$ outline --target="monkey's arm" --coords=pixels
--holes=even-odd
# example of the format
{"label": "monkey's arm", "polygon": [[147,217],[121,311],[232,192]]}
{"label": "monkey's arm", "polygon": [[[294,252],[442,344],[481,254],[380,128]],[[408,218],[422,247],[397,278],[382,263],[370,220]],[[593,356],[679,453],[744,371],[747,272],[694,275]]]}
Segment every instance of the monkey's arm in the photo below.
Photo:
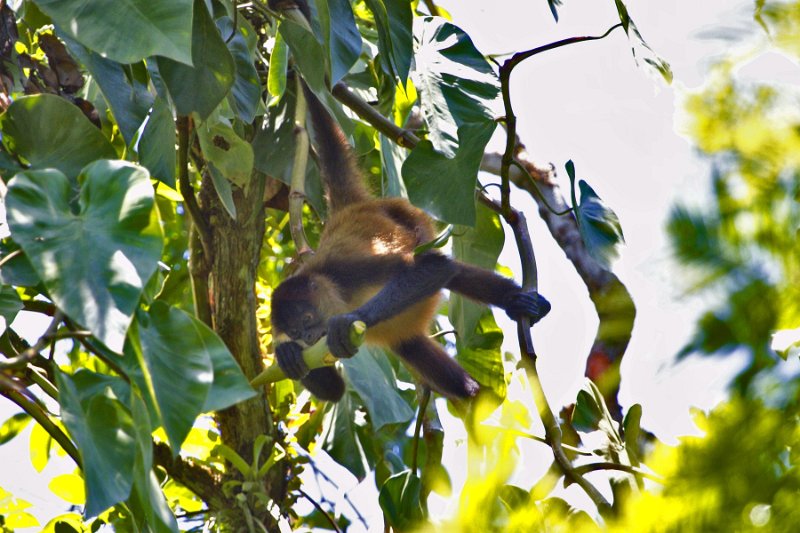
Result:
{"label": "monkey's arm", "polygon": [[445,288],[463,295],[469,298],[501,308],[514,320],[518,320],[524,317],[528,317],[535,323],[547,314],[551,307],[549,302],[535,291],[523,291],[514,281],[487,270],[475,266],[453,261],[456,268],[456,274],[446,283]]}
{"label": "monkey's arm", "polygon": [[457,264],[450,259],[438,253],[429,252],[415,258],[413,264],[395,272],[376,295],[360,307],[352,312],[334,316],[328,322],[328,341],[331,352],[337,357],[351,357],[358,350],[349,340],[348,332],[353,322],[361,320],[369,327],[393,317],[415,304],[437,293],[457,272]]}

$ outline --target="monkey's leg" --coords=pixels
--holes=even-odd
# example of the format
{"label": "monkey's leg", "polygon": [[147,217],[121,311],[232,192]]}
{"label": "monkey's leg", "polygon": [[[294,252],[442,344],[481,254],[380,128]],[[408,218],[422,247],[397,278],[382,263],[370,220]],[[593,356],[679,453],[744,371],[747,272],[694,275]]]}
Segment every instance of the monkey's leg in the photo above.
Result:
{"label": "monkey's leg", "polygon": [[462,263],[452,261],[458,272],[446,283],[445,288],[463,295],[469,298],[501,308],[514,320],[518,320],[523,317],[529,317],[535,323],[547,314],[551,307],[549,302],[542,296],[534,291],[524,291],[512,280],[485,269]]}
{"label": "monkey's leg", "polygon": [[425,336],[417,336],[402,342],[392,348],[407,364],[413,368],[432,389],[448,397],[466,398],[475,396],[480,388],[477,382],[462,368],[447,353],[441,346]]}
{"label": "monkey's leg", "polygon": [[336,368],[330,366],[313,369],[304,377],[300,380],[304,387],[308,389],[313,395],[322,400],[336,402],[341,399],[345,391],[345,383]]}
{"label": "monkey's leg", "polygon": [[349,340],[349,331],[353,322],[361,320],[369,327],[392,318],[416,303],[422,301],[438,292],[456,274],[457,266],[452,260],[438,253],[426,253],[415,258],[414,263],[393,275],[376,295],[360,307],[352,312],[332,317],[328,323],[328,346],[336,357],[348,357],[354,355],[357,349]]}

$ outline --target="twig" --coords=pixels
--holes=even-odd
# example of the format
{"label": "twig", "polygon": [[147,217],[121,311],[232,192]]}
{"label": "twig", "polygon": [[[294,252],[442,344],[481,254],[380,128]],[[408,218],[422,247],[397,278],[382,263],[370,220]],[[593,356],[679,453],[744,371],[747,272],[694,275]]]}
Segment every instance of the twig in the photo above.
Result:
{"label": "twig", "polygon": [[8,368],[18,368],[26,365],[39,355],[39,352],[47,346],[53,339],[53,337],[64,317],[60,311],[56,311],[52,321],[45,331],[40,337],[35,344],[25,350],[17,356],[5,361],[0,361],[0,370]]}
{"label": "twig", "polygon": [[604,462],[600,463],[592,463],[578,466],[574,468],[575,472],[580,475],[595,471],[606,470],[614,470],[624,472],[632,475],[638,478],[646,478],[661,484],[664,484],[664,479],[658,476],[650,474],[632,466],[609,462]]}
{"label": "twig", "polygon": [[50,418],[43,408],[29,398],[19,390],[19,386],[9,377],[0,373],[0,393],[20,407],[43,427],[48,434],[54,439],[75,462],[79,468],[83,467],[80,455],[76,447],[70,439]]}
{"label": "twig", "polygon": [[412,442],[412,457],[411,470],[414,475],[417,475],[418,457],[418,450],[421,430],[426,411],[431,395],[431,391],[429,387],[424,387],[419,405],[418,414],[415,426],[414,436]]}
{"label": "twig", "polygon": [[0,260],[0,268],[4,266],[7,262],[9,262],[13,259],[23,254],[22,250],[17,249],[11,252]]}
{"label": "twig", "polygon": [[299,494],[309,501],[327,520],[333,528],[337,533],[341,533],[340,529],[332,517],[323,509],[319,503],[304,491],[302,489],[298,489]]}
{"label": "twig", "polygon": [[290,230],[297,253],[301,260],[313,254],[312,250],[305,235],[303,224],[303,207],[306,196],[305,191],[305,181],[309,149],[309,137],[305,125],[307,106],[300,76],[296,76],[297,94],[295,106],[294,121],[295,150],[291,178],[291,185],[289,195]]}

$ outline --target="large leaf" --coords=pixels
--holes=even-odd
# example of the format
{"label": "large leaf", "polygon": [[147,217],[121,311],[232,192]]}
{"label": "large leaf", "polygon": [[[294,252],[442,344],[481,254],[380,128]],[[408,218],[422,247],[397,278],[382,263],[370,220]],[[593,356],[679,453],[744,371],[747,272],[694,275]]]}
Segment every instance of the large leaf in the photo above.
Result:
{"label": "large leaf", "polygon": [[464,124],[458,129],[459,146],[455,157],[451,159],[436,151],[431,141],[421,141],[409,155],[402,167],[403,178],[407,188],[410,201],[444,222],[471,226],[475,224],[475,188],[479,166],[486,146],[495,128],[495,124],[491,122]]}
{"label": "large leaf", "polygon": [[167,57],[186,63],[191,63],[193,0],[96,0],[90,2],[86,0],[36,0],[36,4],[67,35],[103,56],[121,63],[133,63],[154,55]]}
{"label": "large leaf", "polygon": [[429,138],[436,150],[451,157],[456,153],[459,142],[463,142],[458,131],[463,124],[475,122],[492,122],[494,118],[493,106],[497,103],[500,92],[498,79],[489,64],[474,46],[468,35],[455,26],[441,18],[424,17],[415,29],[416,48],[415,55],[415,69],[412,77],[420,96],[422,113],[429,127]]}
{"label": "large leaf", "polygon": [[[253,61],[254,56],[243,33],[241,28],[234,28],[233,21],[228,17],[222,17],[215,22],[221,33],[233,58],[235,67],[235,77],[230,96],[231,106],[236,113],[237,117],[246,123],[251,123],[255,118],[261,99],[262,90],[258,74]],[[239,24],[245,24],[248,31],[254,33],[253,29],[246,20],[240,17]]]}
{"label": "large leaf", "polygon": [[165,57],[156,57],[158,70],[174,102],[178,114],[186,115],[196,111],[202,120],[209,116],[228,93],[234,83],[235,75],[235,66],[233,58],[205,6],[204,0],[195,0],[192,30],[192,39],[191,66]]}
{"label": "large leaf", "polygon": [[414,416],[414,411],[403,399],[397,391],[394,376],[387,374],[380,365],[378,358],[385,358],[385,354],[380,350],[374,348],[366,347],[360,350],[358,356],[343,361],[348,381],[364,402],[370,414],[373,426],[376,431],[386,425],[407,422]]}
{"label": "large leaf", "polygon": [[283,21],[279,27],[279,31],[289,48],[296,65],[309,87],[315,92],[322,92],[325,87],[326,63],[323,59],[325,55],[323,48],[312,32],[289,19]]}
{"label": "large leaf", "polygon": [[109,105],[122,135],[128,145],[133,141],[138,130],[146,117],[155,97],[148,90],[147,86],[134,79],[129,79],[122,64],[118,63],[89,50],[78,42],[65,37],[66,43],[71,53],[91,74]]}
{"label": "large leaf", "polygon": [[400,79],[400,83],[404,84],[410,69],[412,53],[412,14],[410,2],[406,0],[366,0],[366,4],[372,12],[378,36],[378,46],[384,71],[393,79],[396,77]]}
{"label": "large leaf", "polygon": [[348,0],[330,0],[317,3],[317,11],[329,54],[331,69],[331,86],[342,79],[357,60],[361,52],[362,39],[355,22],[352,8]]}
{"label": "large leaf", "polygon": [[170,107],[162,98],[158,97],[154,102],[153,107],[141,136],[138,146],[140,163],[148,169],[153,177],[175,189],[176,151],[176,142],[177,138],[175,124]]}
{"label": "large leaf", "polygon": [[62,419],[77,445],[81,456],[87,496],[86,516],[95,516],[109,507],[128,498],[132,488],[134,462],[137,454],[133,420],[129,411],[107,388],[101,393],[85,394],[80,385],[66,374],[58,372],[56,376],[58,384]]}
{"label": "large leaf", "polygon": [[30,169],[56,168],[71,178],[75,177],[85,165],[97,159],[117,157],[115,150],[99,129],[94,126],[75,105],[55,95],[42,94],[17,98],[0,117],[0,128],[5,146],[12,152],[25,159],[30,165]]}
{"label": "large leaf", "polygon": [[174,453],[178,452],[181,444],[192,427],[197,416],[201,414],[213,381],[213,369],[209,353],[194,333],[194,325],[188,315],[157,300],[152,306],[148,314],[138,316],[138,330],[143,359],[142,363],[145,368],[162,423]]}
{"label": "large leaf", "polygon": [[[499,255],[502,250],[504,242],[504,232],[500,222],[499,216],[483,205],[478,207],[475,227],[462,230],[457,232],[452,241],[453,257],[459,260],[491,271],[495,269]],[[449,309],[449,320],[458,332],[457,341],[462,348],[470,346],[474,336],[478,334],[477,327],[482,317],[486,314],[487,306],[464,297],[456,293],[451,293]]]}
{"label": "large leaf", "polygon": [[69,205],[73,195],[69,180],[58,170],[31,171],[18,174],[9,184],[7,200],[8,222],[14,239],[24,250],[56,305],[71,318],[88,329],[112,351],[121,352],[127,330],[145,284],[155,270],[162,248],[162,237],[155,210],[153,189],[146,171],[128,162],[99,160],[86,167],[80,177],[81,186],[77,213]]}
{"label": "large leaf", "polygon": [[505,398],[507,388],[501,350],[503,338],[503,332],[496,323],[491,311],[486,307],[475,329],[466,333],[469,337],[468,343],[458,338],[456,344],[457,352],[456,359],[462,367],[486,389],[490,390],[499,398]]}

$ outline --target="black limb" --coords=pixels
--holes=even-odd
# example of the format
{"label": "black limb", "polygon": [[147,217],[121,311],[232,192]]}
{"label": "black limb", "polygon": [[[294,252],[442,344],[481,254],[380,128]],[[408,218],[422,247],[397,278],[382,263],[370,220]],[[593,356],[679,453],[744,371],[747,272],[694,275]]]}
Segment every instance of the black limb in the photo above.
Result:
{"label": "black limb", "polygon": [[475,396],[480,388],[479,384],[462,368],[447,353],[441,346],[425,336],[418,336],[403,342],[393,347],[394,351],[410,366],[415,370],[432,389],[448,397],[455,398],[467,398]]}
{"label": "black limb", "polygon": [[309,369],[302,357],[302,347],[295,342],[291,341],[279,344],[276,348],[276,359],[279,366],[286,376],[291,379],[298,380],[303,378],[309,374]]}
{"label": "black limb", "polygon": [[545,298],[535,291],[521,292],[513,296],[505,306],[505,311],[512,320],[518,321],[523,318],[530,318],[533,325],[542,318],[551,310],[551,304]]}
{"label": "black limb", "polygon": [[343,379],[337,370],[333,367],[319,367],[321,368],[312,369],[305,377],[300,380],[304,387],[310,391],[316,397],[325,401],[338,402],[344,394],[345,390],[345,384]]}

